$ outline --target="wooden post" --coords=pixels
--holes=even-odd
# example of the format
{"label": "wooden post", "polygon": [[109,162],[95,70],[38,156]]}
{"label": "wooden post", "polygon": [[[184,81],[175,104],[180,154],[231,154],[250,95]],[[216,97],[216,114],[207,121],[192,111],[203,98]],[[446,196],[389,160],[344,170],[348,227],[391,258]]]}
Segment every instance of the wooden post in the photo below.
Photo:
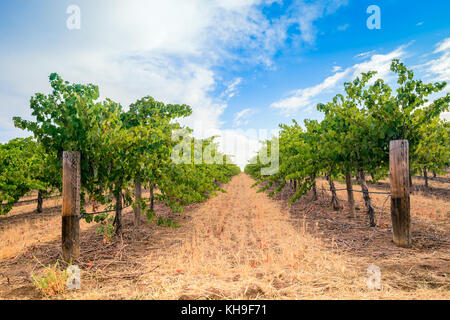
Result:
{"label": "wooden post", "polygon": [[411,243],[410,226],[410,189],[409,154],[409,145],[407,140],[396,140],[390,142],[390,174],[391,196],[391,212],[393,235],[393,240],[396,245],[403,247],[410,247]]}
{"label": "wooden post", "polygon": [[62,254],[64,262],[71,263],[80,257],[79,235],[80,200],[81,175],[80,174],[80,152],[67,152],[63,151],[63,194],[62,217]]}

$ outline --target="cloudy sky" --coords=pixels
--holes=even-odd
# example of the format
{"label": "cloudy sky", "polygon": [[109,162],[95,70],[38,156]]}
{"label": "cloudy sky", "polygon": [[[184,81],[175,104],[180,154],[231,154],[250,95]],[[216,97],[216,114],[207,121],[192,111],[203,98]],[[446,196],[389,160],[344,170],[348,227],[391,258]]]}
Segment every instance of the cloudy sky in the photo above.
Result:
{"label": "cloudy sky", "polygon": [[[193,107],[193,115],[184,122],[195,130],[198,136],[221,135],[225,151],[235,154],[235,161],[242,166],[257,148],[264,131],[276,130],[279,123],[289,123],[293,118],[301,122],[306,118],[321,119],[315,107],[318,102],[326,102],[342,90],[343,84],[362,72],[375,69],[381,77],[389,78],[389,63],[394,58],[400,58],[426,81],[450,80],[450,2],[446,0],[433,0],[431,5],[424,1],[376,0],[290,0],[169,0],[165,1],[141,0],[70,0],[1,0],[0,6],[0,143],[28,133],[13,128],[12,116],[30,118],[29,99],[36,92],[49,92],[48,75],[55,71],[70,82],[98,84],[102,98],[107,97],[119,102],[125,107],[147,94],[167,103],[186,103]],[[381,30],[367,28],[368,8],[377,4],[381,11]],[[81,15],[81,29],[67,29],[67,20],[72,16],[66,12],[71,5],[79,6]]]}

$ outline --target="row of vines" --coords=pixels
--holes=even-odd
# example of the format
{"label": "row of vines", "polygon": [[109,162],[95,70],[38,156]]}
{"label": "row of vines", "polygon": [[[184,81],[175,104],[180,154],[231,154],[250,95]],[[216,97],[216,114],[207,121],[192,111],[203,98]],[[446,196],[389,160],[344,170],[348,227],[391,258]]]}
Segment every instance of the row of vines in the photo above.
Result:
{"label": "row of vines", "polygon": [[[81,155],[81,216],[88,221],[103,222],[108,232],[118,234],[122,233],[122,208],[131,206],[150,221],[156,220],[159,224],[174,225],[169,219],[156,219],[153,203],[157,199],[175,211],[181,211],[185,205],[202,201],[221,190],[220,185],[227,182],[241,170],[233,164],[225,162],[229,158],[221,154],[213,138],[198,140],[191,136],[192,132],[189,128],[181,126],[177,119],[189,116],[192,111],[190,106],[159,102],[148,96],[139,100],[125,110],[120,104],[108,99],[99,102],[99,88],[94,85],[70,84],[55,73],[49,77],[52,90],[50,94],[37,93],[31,98],[30,105],[34,119],[30,121],[17,117],[13,119],[16,127],[30,131],[34,137],[15,139],[0,146],[0,214],[6,215],[20,199],[34,190],[38,191],[41,204],[43,197],[62,189],[62,151],[79,151]],[[202,151],[208,151],[213,158],[224,158],[224,162],[210,165],[194,163],[195,152],[187,153],[191,161],[176,165],[171,158],[172,149],[184,138],[173,139],[174,132],[181,129],[188,132],[188,138],[194,146],[202,145]],[[145,200],[135,194],[141,192],[141,187],[150,190],[150,196]],[[102,204],[107,210],[99,215],[94,211]],[[91,203],[94,212],[85,212],[87,202]],[[140,217],[136,215],[134,223],[139,224]],[[115,216],[110,216],[109,211],[115,211]]]}
{"label": "row of vines", "polygon": [[[346,182],[350,210],[354,213],[354,202],[352,178],[356,176],[363,194],[370,225],[375,226],[374,211],[367,185],[367,178],[369,174],[373,183],[389,176],[389,141],[403,139],[409,141],[410,151],[410,173],[424,172],[425,178],[428,172],[443,172],[450,164],[449,122],[441,118],[442,113],[449,110],[450,92],[437,99],[437,94],[446,88],[446,82],[426,83],[415,78],[414,73],[398,60],[393,60],[391,70],[398,78],[394,89],[382,79],[375,79],[376,72],[364,73],[351,82],[345,84],[344,93],[336,95],[331,102],[317,105],[317,109],[324,113],[323,121],[305,120],[303,127],[294,120],[292,125],[280,125],[280,133],[278,137],[265,141],[259,154],[246,166],[245,171],[257,180],[256,185],[266,182],[260,191],[264,191],[274,187],[270,195],[280,192],[288,182],[295,185],[296,191],[290,201],[294,202],[311,190],[316,200],[316,178],[324,176],[329,183],[334,210],[339,210],[339,205],[333,180],[341,180]],[[261,175],[261,169],[264,165],[259,156],[269,154],[273,143],[279,144],[280,165],[278,173],[268,176]]]}

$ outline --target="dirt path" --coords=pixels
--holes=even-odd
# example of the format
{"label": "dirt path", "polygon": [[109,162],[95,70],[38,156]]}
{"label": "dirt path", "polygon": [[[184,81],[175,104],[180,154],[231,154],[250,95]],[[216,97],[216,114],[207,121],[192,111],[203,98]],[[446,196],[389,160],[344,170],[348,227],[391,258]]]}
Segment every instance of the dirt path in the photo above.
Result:
{"label": "dirt path", "polygon": [[250,188],[254,181],[244,174],[234,178],[225,188],[227,193],[211,199],[192,213],[192,219],[189,227],[191,231],[180,242],[180,246],[169,251],[156,252],[147,259],[150,269],[160,267],[146,277],[144,283],[150,298],[196,298],[226,298],[230,299],[261,298],[301,298],[324,297],[337,290],[347,291],[347,286],[352,286],[355,275],[347,271],[343,261],[323,248],[321,244],[300,229],[296,231],[290,222],[287,212],[282,212],[276,202]]}
{"label": "dirt path", "polygon": [[[294,190],[288,187],[274,197],[282,207],[288,210],[295,224],[300,226],[302,218],[306,217],[309,224],[314,227],[312,233],[326,244],[328,248],[332,248],[337,252],[348,257],[352,264],[363,272],[368,265],[375,264],[381,269],[383,289],[378,297],[424,299],[434,298],[441,299],[450,299],[450,237],[448,201],[437,196],[432,192],[416,192],[411,195],[411,228],[412,246],[408,248],[401,248],[394,245],[392,239],[392,231],[389,199],[385,195],[371,194],[372,202],[375,208],[377,228],[369,228],[369,220],[365,211],[365,206],[361,194],[355,194],[356,205],[357,209],[355,217],[349,211],[346,191],[338,191],[338,197],[341,204],[344,208],[338,211],[333,210],[331,204],[331,195],[327,188],[329,184],[323,180],[318,180],[319,197],[317,201],[312,201],[312,194],[308,194],[303,197],[292,206],[288,207],[288,199],[293,196]],[[345,184],[335,181],[337,189],[345,189]],[[383,190],[372,189],[379,185],[371,185],[369,189],[377,191]]]}
{"label": "dirt path", "polygon": [[[365,287],[365,273],[357,273],[355,268],[348,265],[343,257],[328,250],[321,241],[305,232],[306,223],[296,228],[287,211],[281,210],[277,202],[251,188],[254,181],[243,174],[236,177],[225,187],[226,193],[213,198],[186,213],[188,220],[181,229],[168,231],[164,240],[159,238],[159,244],[141,261],[146,267],[135,282],[109,282],[90,288],[88,298],[108,297],[112,298],[173,299],[310,299],[368,297],[373,293]],[[81,292],[77,297],[86,297],[86,293]]]}
{"label": "dirt path", "polygon": [[[188,207],[185,213],[169,216],[183,225],[178,229],[164,228],[146,224],[142,225],[136,233],[132,227],[132,214],[125,214],[123,239],[115,239],[113,243],[103,244],[93,227],[82,231],[82,290],[63,294],[55,298],[80,299],[288,299],[326,299],[413,298],[444,298],[442,291],[430,294],[430,290],[401,291],[386,284],[381,291],[368,290],[365,283],[366,260],[363,266],[359,265],[360,261],[330,248],[320,239],[313,236],[317,228],[304,216],[292,215],[278,202],[251,188],[254,181],[242,173],[223,188],[228,192],[212,198],[204,203]],[[26,276],[31,272],[23,267],[26,257],[18,256],[11,261],[0,261],[0,269],[9,274],[8,283],[0,277],[0,298],[37,298],[36,293]],[[35,252],[36,256],[46,264],[54,262],[58,255],[59,245],[58,240],[40,245]],[[22,276],[14,273],[11,268],[19,268]]]}

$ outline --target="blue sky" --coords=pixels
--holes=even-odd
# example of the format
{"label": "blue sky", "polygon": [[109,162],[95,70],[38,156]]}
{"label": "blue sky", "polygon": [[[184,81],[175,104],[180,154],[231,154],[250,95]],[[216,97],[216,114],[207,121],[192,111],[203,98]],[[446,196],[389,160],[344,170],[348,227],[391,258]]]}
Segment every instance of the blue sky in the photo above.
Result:
{"label": "blue sky", "polygon": [[[11,119],[15,115],[30,118],[29,99],[35,92],[49,92],[48,75],[55,71],[70,82],[90,82],[99,85],[102,98],[108,97],[126,106],[145,95],[167,102],[191,104],[195,113],[185,122],[201,136],[220,134],[224,151],[236,154],[236,161],[242,166],[257,148],[260,135],[251,136],[252,129],[278,129],[278,124],[308,118],[320,119],[321,115],[315,109],[317,102],[325,102],[341,91],[344,83],[363,71],[376,70],[385,78],[391,78],[388,69],[391,58],[399,58],[416,71],[417,75],[428,81],[450,80],[450,1],[348,0],[287,1],[259,0],[124,1],[114,0],[34,0],[22,1],[2,0],[0,6],[0,143],[27,134],[13,127]],[[81,9],[81,30],[69,30],[66,26],[68,6],[74,4]],[[366,12],[369,5],[378,5],[381,11],[381,30],[370,30],[365,23],[370,15]]]}

